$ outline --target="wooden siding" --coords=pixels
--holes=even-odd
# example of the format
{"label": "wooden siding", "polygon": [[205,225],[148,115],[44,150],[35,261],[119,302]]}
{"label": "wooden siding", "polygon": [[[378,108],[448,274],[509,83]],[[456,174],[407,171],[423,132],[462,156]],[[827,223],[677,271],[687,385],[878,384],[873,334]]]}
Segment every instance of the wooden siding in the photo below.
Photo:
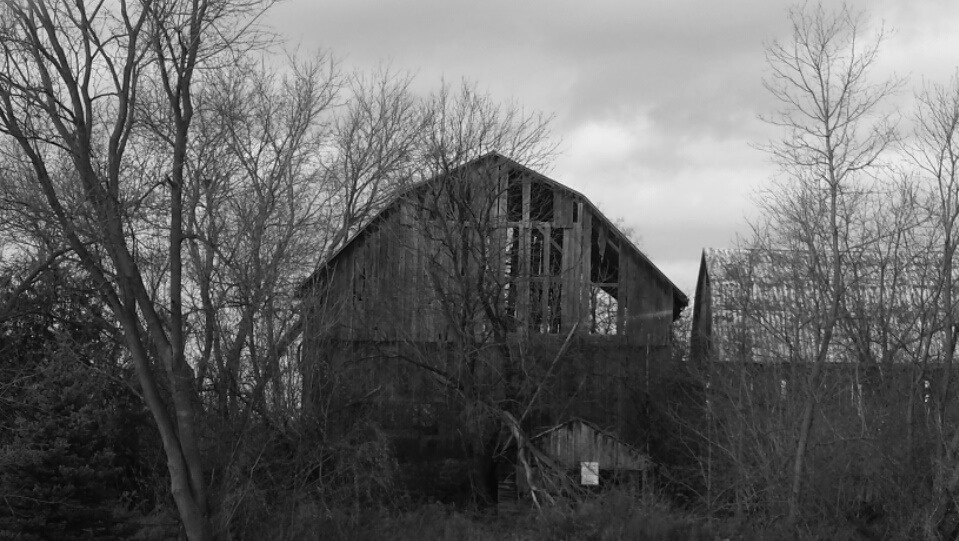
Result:
{"label": "wooden siding", "polygon": [[647,456],[631,446],[587,423],[577,419],[565,423],[549,430],[533,438],[533,443],[568,469],[580,468],[581,462],[597,462],[602,470],[646,470],[651,464]]}

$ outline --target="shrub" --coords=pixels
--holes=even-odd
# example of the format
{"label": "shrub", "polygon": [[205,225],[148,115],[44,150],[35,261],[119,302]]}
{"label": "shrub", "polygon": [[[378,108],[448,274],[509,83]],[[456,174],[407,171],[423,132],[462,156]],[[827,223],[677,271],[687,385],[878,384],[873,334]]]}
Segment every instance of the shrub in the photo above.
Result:
{"label": "shrub", "polygon": [[0,491],[6,503],[0,507],[0,532],[15,532],[23,537],[70,538],[125,536],[132,530],[122,523],[125,512],[125,503],[131,500],[136,489],[132,478],[135,460],[135,440],[128,437],[136,414],[124,392],[89,369],[73,362],[42,361],[30,374],[21,377],[19,389],[7,388],[12,403],[7,406],[3,434],[0,438]]}

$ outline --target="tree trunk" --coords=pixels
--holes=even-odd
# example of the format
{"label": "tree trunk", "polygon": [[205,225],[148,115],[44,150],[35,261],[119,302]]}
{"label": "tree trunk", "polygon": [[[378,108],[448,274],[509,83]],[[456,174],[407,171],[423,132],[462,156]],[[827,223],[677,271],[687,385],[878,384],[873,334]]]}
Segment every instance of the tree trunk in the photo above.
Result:
{"label": "tree trunk", "polygon": [[[787,523],[794,526],[799,516],[803,476],[805,464],[805,459],[812,430],[816,407],[815,388],[809,388],[804,402],[799,434],[793,463],[792,480],[789,494]],[[810,380],[810,385],[814,384]]]}
{"label": "tree trunk", "polygon": [[198,463],[191,463],[184,454],[178,432],[159,393],[147,351],[143,346],[142,335],[135,317],[128,311],[116,314],[124,329],[124,336],[133,358],[144,399],[156,423],[167,458],[167,466],[170,474],[171,492],[188,538],[192,541],[212,539],[212,529],[207,513],[205,500],[197,497],[193,487],[194,479],[198,477],[202,480],[202,473],[196,474],[200,467]]}

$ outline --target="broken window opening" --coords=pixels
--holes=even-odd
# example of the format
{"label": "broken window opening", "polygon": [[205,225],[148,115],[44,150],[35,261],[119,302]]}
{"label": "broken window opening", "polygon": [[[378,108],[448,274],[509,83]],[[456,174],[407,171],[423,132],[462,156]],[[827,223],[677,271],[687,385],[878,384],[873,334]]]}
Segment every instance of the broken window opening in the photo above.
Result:
{"label": "broken window opening", "polygon": [[505,273],[507,277],[517,277],[519,274],[519,235],[520,229],[517,227],[509,227],[506,232],[506,250]]}
{"label": "broken window opening", "polygon": [[545,244],[545,240],[543,232],[537,228],[531,229],[530,244],[530,276],[542,276],[546,274],[546,269],[544,264]]}
{"label": "broken window opening", "polygon": [[574,201],[572,204],[572,219],[573,223],[578,223],[579,221],[579,209],[580,203]]}
{"label": "broken window opening", "polygon": [[619,251],[618,244],[612,239],[608,239],[608,231],[602,225],[596,224],[592,230],[590,277],[590,281],[603,284],[619,282]]}
{"label": "broken window opening", "polygon": [[618,293],[617,288],[613,287],[606,287],[595,285],[591,285],[590,292],[590,334],[613,335],[618,334],[618,301],[617,297]]}
{"label": "broken window opening", "polygon": [[551,187],[541,182],[530,182],[530,222],[552,222],[554,214],[554,193]]}

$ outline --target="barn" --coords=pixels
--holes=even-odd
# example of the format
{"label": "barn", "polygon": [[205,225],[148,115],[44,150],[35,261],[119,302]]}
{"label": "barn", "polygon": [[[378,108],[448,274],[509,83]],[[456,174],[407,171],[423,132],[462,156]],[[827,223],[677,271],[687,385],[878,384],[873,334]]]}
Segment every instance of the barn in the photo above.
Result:
{"label": "barn", "polygon": [[[806,251],[797,250],[748,249],[704,249],[702,255],[695,296],[691,334],[692,362],[747,360],[754,363],[773,364],[796,360],[805,361],[815,358],[826,316],[827,285],[815,283],[811,278],[813,261]],[[936,292],[921,284],[929,266],[922,262],[897,262],[898,274],[891,273],[888,262],[861,255],[846,262],[847,282],[843,292],[843,308],[825,360],[834,365],[851,362],[867,363],[876,360],[886,364],[908,361],[905,345],[919,343],[921,329],[926,305]],[[941,337],[930,342],[930,353],[937,354]]]}
{"label": "barn", "polygon": [[305,409],[312,409],[330,431],[347,431],[362,412],[393,440],[398,458],[410,462],[428,460],[432,477],[452,477],[435,465],[457,455],[482,456],[490,465],[496,444],[495,411],[527,412],[521,421],[528,430],[550,426],[574,414],[636,440],[642,438],[642,422],[633,410],[638,396],[648,389],[649,373],[662,369],[671,357],[671,327],[689,301],[683,292],[583,195],[498,153],[490,153],[402,189],[378,214],[321,264],[303,286],[304,342],[302,357]]}

